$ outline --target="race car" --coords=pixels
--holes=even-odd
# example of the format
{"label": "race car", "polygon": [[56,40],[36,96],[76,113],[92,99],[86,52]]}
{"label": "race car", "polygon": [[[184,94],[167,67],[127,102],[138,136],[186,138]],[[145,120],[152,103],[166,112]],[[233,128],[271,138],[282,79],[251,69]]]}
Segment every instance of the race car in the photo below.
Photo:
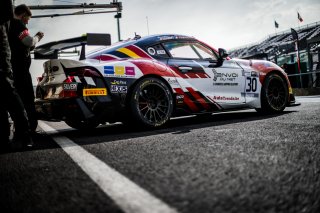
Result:
{"label": "race car", "polygon": [[[295,99],[287,76],[283,69],[270,61],[230,59],[225,49],[217,49],[191,36],[172,34],[162,34],[143,37],[139,36],[93,51],[87,54],[83,49],[79,60],[63,59],[58,58],[58,51],[75,46],[89,44],[89,35],[39,46],[35,51],[35,58],[52,58],[44,63],[44,72],[36,88],[36,108],[40,119],[51,121],[64,121],[70,126],[77,129],[95,128],[100,124],[118,122],[129,123],[145,127],[153,128],[163,126],[172,117],[186,115],[201,115],[220,111],[235,110],[247,108],[252,108],[262,113],[278,113],[283,111],[286,107],[295,103]],[[108,38],[105,43],[111,43]]]}

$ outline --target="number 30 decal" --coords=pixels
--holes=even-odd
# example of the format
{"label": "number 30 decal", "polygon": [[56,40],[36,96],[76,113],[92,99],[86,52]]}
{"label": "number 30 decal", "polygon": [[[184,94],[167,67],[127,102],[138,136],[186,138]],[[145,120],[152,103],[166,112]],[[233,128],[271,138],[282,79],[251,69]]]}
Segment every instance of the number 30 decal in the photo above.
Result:
{"label": "number 30 decal", "polygon": [[257,78],[253,78],[247,77],[246,92],[255,92],[257,89]]}

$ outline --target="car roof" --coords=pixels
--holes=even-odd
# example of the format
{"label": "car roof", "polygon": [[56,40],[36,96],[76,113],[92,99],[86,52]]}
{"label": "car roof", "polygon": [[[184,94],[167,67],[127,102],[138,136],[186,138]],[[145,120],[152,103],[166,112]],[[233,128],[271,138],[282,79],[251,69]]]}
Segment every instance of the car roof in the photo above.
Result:
{"label": "car roof", "polygon": [[104,48],[90,52],[87,56],[89,58],[102,54],[107,54],[115,51],[121,48],[122,48],[126,47],[130,45],[135,45],[141,48],[154,45],[160,42],[172,40],[191,40],[195,41],[196,39],[193,37],[184,35],[176,34],[158,34],[154,35],[151,35],[142,37],[138,35],[137,35],[133,38],[129,38],[129,39],[118,42],[106,48]]}

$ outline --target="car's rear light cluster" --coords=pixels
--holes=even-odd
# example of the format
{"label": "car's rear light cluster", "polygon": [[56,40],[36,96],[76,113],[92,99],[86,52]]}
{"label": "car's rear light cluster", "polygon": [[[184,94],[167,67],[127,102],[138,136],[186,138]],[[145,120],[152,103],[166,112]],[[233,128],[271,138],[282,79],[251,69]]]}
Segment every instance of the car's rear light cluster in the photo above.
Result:
{"label": "car's rear light cluster", "polygon": [[[59,97],[63,98],[78,97],[79,92],[77,90],[77,84],[78,84],[75,79],[76,77],[78,80],[84,77],[92,77],[94,78],[101,77],[98,72],[88,68],[79,68],[81,69],[74,70],[67,73],[67,76],[63,83],[64,83],[63,87],[64,87],[60,94],[59,93]],[[75,89],[69,88],[71,87],[65,88],[66,83],[67,84],[70,86],[75,85],[76,87]]]}
{"label": "car's rear light cluster", "polygon": [[42,75],[41,77],[37,77],[37,82],[40,83],[43,79],[44,77]]}

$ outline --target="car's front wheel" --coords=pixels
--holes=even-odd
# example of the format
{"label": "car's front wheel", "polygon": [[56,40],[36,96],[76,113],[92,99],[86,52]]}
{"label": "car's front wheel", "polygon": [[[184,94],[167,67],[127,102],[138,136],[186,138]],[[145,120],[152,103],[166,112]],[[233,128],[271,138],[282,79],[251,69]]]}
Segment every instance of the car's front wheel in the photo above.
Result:
{"label": "car's front wheel", "polygon": [[261,93],[261,108],[255,110],[259,111],[257,112],[268,113],[273,113],[282,112],[285,108],[287,104],[288,100],[288,88],[283,78],[276,74],[272,74],[268,76],[267,76],[263,85]]}
{"label": "car's front wheel", "polygon": [[173,101],[172,94],[168,86],[161,80],[157,78],[149,77],[150,78],[145,78],[139,81],[132,91],[130,102],[130,108],[132,115],[133,119],[144,126],[149,127],[157,127],[161,126],[167,122],[170,118],[173,110]]}

